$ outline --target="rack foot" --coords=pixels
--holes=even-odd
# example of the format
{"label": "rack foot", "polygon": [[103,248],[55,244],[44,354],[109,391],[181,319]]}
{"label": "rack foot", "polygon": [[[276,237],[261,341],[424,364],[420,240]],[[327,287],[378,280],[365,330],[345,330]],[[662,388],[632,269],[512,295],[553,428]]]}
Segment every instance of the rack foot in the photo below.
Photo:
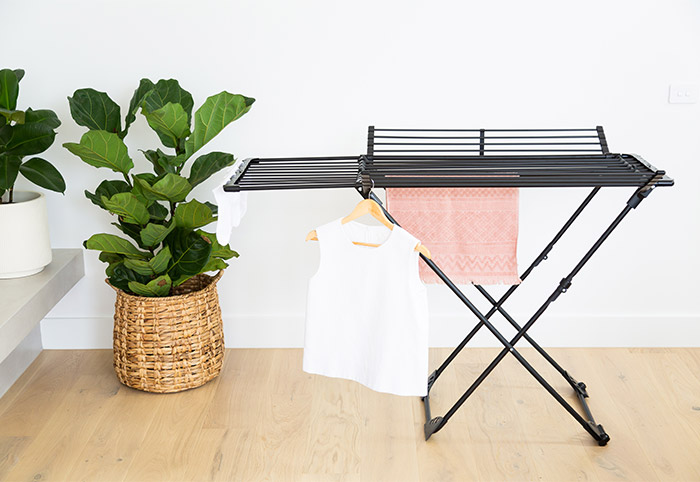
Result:
{"label": "rack foot", "polygon": [[442,428],[443,424],[443,417],[438,416],[428,421],[424,424],[424,432],[426,442],[430,438],[432,434],[438,431]]}
{"label": "rack foot", "polygon": [[602,425],[593,423],[588,421],[588,425],[590,429],[589,431],[593,437],[598,443],[599,446],[605,446],[610,441],[610,437],[605,431]]}

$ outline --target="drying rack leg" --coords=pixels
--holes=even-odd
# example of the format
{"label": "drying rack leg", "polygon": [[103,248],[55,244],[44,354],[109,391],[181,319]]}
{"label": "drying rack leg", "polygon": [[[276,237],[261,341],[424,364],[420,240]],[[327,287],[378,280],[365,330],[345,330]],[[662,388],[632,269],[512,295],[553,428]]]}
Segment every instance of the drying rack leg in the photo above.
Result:
{"label": "drying rack leg", "polygon": [[[554,237],[523,273],[520,277],[522,283],[541,262],[548,259],[548,255],[559,240],[588,205],[601,188],[595,187],[588,195]],[[472,330],[444,361],[439,368],[432,373],[428,382],[428,390],[446,368],[484,325],[480,321]],[[503,303],[515,292],[520,285],[512,285],[497,302],[479,285],[474,286],[486,297],[493,306],[484,316],[488,319],[497,312],[505,313],[502,307]],[[563,375],[564,371],[558,364],[527,335],[525,335],[526,340],[538,349],[549,362],[553,364],[558,371]],[[506,319],[518,330],[521,328],[506,314]]]}
{"label": "drying rack leg", "polygon": [[[575,390],[584,410],[586,418],[582,417],[527,361],[513,346],[524,336],[532,343],[531,339],[526,333],[549,306],[554,301],[571,286],[574,277],[630,211],[638,206],[641,201],[648,196],[652,188],[644,187],[637,190],[628,201],[626,206],[583,257],[568,276],[563,279],[544,303],[524,326],[520,327],[500,306],[516,287],[512,287],[499,301],[494,300],[482,287],[480,291],[494,305],[486,316],[480,312],[438,267],[433,261],[421,255],[423,259],[428,265],[469,309],[480,320],[478,324],[443,365],[429,376],[427,397],[423,397],[426,419],[424,428],[426,441],[434,433],[439,431],[508,353],[512,354],[526,369],[581,425],[601,446],[606,445],[610,438],[601,425],[596,423],[585,400],[588,396],[585,384],[578,382],[564,370],[536,343],[539,352],[560,371]],[[505,347],[445,415],[432,418],[429,402],[429,391],[441,372],[481,327],[486,326]],[[590,201],[600,188],[595,188],[548,246],[523,276],[524,277],[545,258],[551,248]],[[509,342],[488,320],[498,310],[519,331]],[[381,201],[370,191],[366,196],[375,200],[381,205]],[[387,211],[382,207],[386,215],[392,222],[396,223]]]}

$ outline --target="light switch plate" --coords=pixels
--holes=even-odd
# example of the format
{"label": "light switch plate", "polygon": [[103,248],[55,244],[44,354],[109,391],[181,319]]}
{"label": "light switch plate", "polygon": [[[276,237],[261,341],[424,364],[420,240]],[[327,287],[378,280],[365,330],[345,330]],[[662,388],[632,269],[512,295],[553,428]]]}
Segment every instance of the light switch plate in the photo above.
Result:
{"label": "light switch plate", "polygon": [[699,89],[697,84],[671,84],[669,88],[669,103],[693,104],[698,102],[699,94]]}

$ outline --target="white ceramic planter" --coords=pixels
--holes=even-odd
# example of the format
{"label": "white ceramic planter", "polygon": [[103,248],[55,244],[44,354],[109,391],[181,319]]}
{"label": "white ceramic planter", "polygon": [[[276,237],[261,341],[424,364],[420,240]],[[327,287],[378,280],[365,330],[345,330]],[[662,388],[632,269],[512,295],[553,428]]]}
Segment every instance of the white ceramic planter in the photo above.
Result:
{"label": "white ceramic planter", "polygon": [[14,196],[14,202],[10,204],[0,204],[0,279],[15,278],[27,276],[38,273],[52,261],[52,255],[49,236],[48,219],[45,197],[42,193],[15,191]]}

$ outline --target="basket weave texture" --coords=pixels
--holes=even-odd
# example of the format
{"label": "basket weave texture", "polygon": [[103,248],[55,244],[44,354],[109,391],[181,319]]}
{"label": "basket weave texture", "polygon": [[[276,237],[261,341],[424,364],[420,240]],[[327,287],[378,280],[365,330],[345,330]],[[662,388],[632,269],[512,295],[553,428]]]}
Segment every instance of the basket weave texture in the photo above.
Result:
{"label": "basket weave texture", "polygon": [[176,392],[201,386],[219,375],[223,364],[224,346],[223,326],[216,284],[223,271],[219,271],[215,276],[197,275],[176,288],[173,296],[163,297],[145,297],[132,295],[113,287],[117,293],[115,308],[113,345],[114,349],[114,367],[118,378],[124,385],[144,391],[160,393]]}

